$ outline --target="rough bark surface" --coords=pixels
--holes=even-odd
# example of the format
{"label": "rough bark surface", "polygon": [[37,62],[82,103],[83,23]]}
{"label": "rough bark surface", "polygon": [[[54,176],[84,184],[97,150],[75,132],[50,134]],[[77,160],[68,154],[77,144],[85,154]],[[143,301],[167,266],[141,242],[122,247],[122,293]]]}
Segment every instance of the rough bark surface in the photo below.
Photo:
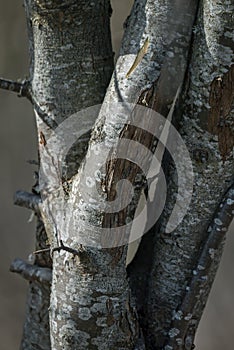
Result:
{"label": "rough bark surface", "polygon": [[[210,264],[210,275],[198,290],[204,296],[201,303],[192,304],[189,314],[180,314],[184,299],[194,283],[193,276],[205,267],[198,265],[214,219],[213,215],[233,180],[233,156],[231,152],[233,145],[233,42],[231,38],[231,20],[233,5],[227,0],[221,4],[211,0],[200,1],[197,24],[193,27],[198,8],[198,0],[184,1],[136,0],[128,20],[120,53],[109,87],[105,92],[113,66],[109,25],[110,5],[108,0],[69,0],[65,2],[40,0],[25,0],[31,54],[30,99],[34,105],[38,130],[39,152],[50,177],[59,174],[62,186],[41,211],[53,253],[53,274],[50,307],[50,329],[52,349],[60,350],[81,349],[125,350],[130,349],[191,349],[196,329],[216,270],[221,248],[214,252],[214,264]],[[133,140],[144,144],[153,152],[157,144],[154,137],[132,126],[139,115],[135,112],[135,104],[151,108],[166,117],[183,83],[183,88],[177,111],[177,122],[181,120],[180,130],[192,158],[195,178],[193,197],[189,211],[181,224],[171,233],[166,232],[166,225],[174,204],[177,188],[176,173],[171,170],[168,185],[168,200],[161,221],[143,241],[135,261],[129,269],[130,285],[125,267],[127,248],[121,246],[130,233],[131,223],[144,183],[145,176],[129,155],[121,155],[121,141],[125,146],[126,153]],[[48,141],[58,126],[79,110],[102,102],[106,93],[87,148],[88,133],[79,139],[69,151],[62,172],[58,172],[59,155],[50,153]],[[34,324],[40,311],[32,312],[33,296],[37,297],[39,308],[43,313],[43,329],[48,336],[48,321],[44,313],[49,304],[49,290],[32,281],[29,297],[26,331],[30,330],[30,323]],[[124,194],[123,204],[130,194],[120,182],[125,177],[133,182],[135,189],[130,206],[121,210],[112,205],[118,195]],[[150,255],[143,269],[134,264],[145,253],[143,246]],[[22,349],[26,349],[37,342],[42,329],[32,335]],[[184,329],[178,329],[174,320],[183,317],[188,323]],[[140,155],[148,165],[150,159],[143,151]],[[47,336],[40,348],[44,350],[49,343]],[[193,46],[191,51],[190,47],[192,28],[193,32]],[[42,192],[47,183],[40,183]],[[139,129],[147,128],[143,121]],[[134,71],[132,67],[140,56]]]}
{"label": "rough bark surface", "polygon": [[[104,211],[107,207],[106,200],[114,198],[112,193],[113,189],[124,171],[115,171],[115,154],[118,140],[123,134],[123,125],[132,122],[126,108],[126,102],[136,103],[141,97],[144,91],[150,90],[155,82],[159,79],[163,63],[165,73],[170,67],[169,61],[174,59],[170,53],[172,43],[176,42],[175,25],[183,27],[173,19],[180,9],[177,2],[170,3],[148,0],[150,1],[136,1],[127,25],[119,58],[102,107],[93,131],[87,155],[95,151],[95,163],[91,165],[90,156],[86,158],[77,176],[73,178],[72,188],[66,204],[65,215],[65,225],[58,221],[57,226],[60,230],[59,234],[65,244],[76,250],[78,257],[73,257],[66,252],[54,255],[54,263],[53,286],[51,304],[51,326],[53,345],[57,349],[63,348],[70,349],[80,339],[80,348],[121,349],[132,349],[137,343],[140,333],[133,300],[132,300],[125,270],[126,250],[118,247],[109,249],[109,245],[105,246],[106,241],[102,239],[103,229],[114,229],[120,221],[116,215],[108,219]],[[178,89],[178,85],[182,82],[184,73],[186,49],[181,49],[174,62],[180,62],[176,66],[178,70],[177,82],[168,94],[161,87],[160,94],[161,109],[167,110],[166,103],[171,104]],[[133,74],[126,76],[137,54],[148,37],[149,45],[147,52]],[[107,166],[101,169],[101,177],[99,182],[95,173],[100,170],[100,164],[105,164],[109,150],[113,155]],[[118,106],[118,113],[109,113],[116,102],[123,102],[122,107]],[[126,223],[131,216],[127,211],[121,218],[121,223]],[[183,39],[187,46],[191,35],[191,31],[185,33]],[[105,145],[106,153],[97,150],[102,141]],[[190,20],[187,24],[188,29],[194,15],[189,13]],[[139,197],[135,196],[133,203],[134,208]],[[119,243],[114,236],[113,241],[116,247]],[[192,2],[195,11],[197,2]],[[63,270],[63,280],[59,278]],[[128,235],[128,227],[124,234]],[[90,180],[95,178],[98,183]],[[129,167],[128,172],[133,168]]]}
{"label": "rough bark surface", "polygon": [[[29,284],[29,288],[27,297],[26,308],[26,312],[23,333],[20,350],[30,349],[34,350],[39,349],[44,350],[48,350],[51,348],[50,343],[49,316],[48,311],[50,303],[50,283],[43,283],[36,281],[31,281]],[[47,246],[46,241],[47,241],[47,237],[44,226],[41,220],[38,219],[36,230],[36,250],[43,249]],[[34,265],[39,267],[46,268],[51,268],[52,262],[49,253],[43,253],[35,256]]]}
{"label": "rough bark surface", "polygon": [[[39,143],[39,148],[45,146],[46,140],[51,134],[52,130],[67,117],[85,107],[101,103],[113,69],[113,55],[111,46],[109,25],[110,5],[108,1],[96,1],[89,5],[86,1],[69,1],[65,3],[44,1],[31,1],[26,0],[25,5],[29,39],[30,65],[30,76],[29,85],[27,85],[29,98],[33,103],[37,117],[37,123]],[[47,350],[51,348],[50,341],[49,318],[50,292],[50,285],[36,282],[30,282],[26,308],[26,317],[21,349],[40,349]],[[68,168],[63,172],[66,179],[71,177],[77,169],[87,147],[87,134],[73,147],[69,159]],[[48,247],[48,238],[40,219],[37,227],[36,250]],[[37,254],[35,264],[44,267],[51,267],[50,253],[44,253]],[[92,31],[93,26],[97,29]]]}
{"label": "rough bark surface", "polygon": [[[221,2],[201,0],[197,23],[194,29],[194,39],[191,60],[183,92],[183,103],[178,108],[178,114],[182,115],[180,132],[188,148],[193,162],[194,180],[194,188],[192,200],[188,213],[181,224],[171,233],[166,233],[166,223],[173,206],[176,190],[176,175],[171,175],[168,190],[168,199],[160,229],[155,235],[153,267],[150,275],[147,299],[146,318],[149,322],[145,328],[150,349],[161,349],[164,345],[167,350],[174,349],[192,349],[195,334],[214,276],[214,270],[217,266],[218,257],[221,252],[220,247],[214,255],[214,262],[211,266],[209,279],[205,274],[203,278],[202,287],[199,291],[203,302],[192,305],[189,314],[181,314],[180,306],[186,293],[189,293],[192,276],[198,274],[197,267],[203,269],[198,263],[201,252],[209,234],[208,228],[211,223],[218,204],[233,181],[233,172],[234,166],[232,149],[231,145],[233,141],[233,86],[229,79],[232,73],[234,43],[231,38],[233,5],[228,1]],[[184,318],[188,323],[186,332],[171,326],[173,319],[178,317]],[[216,102],[214,102],[214,89],[218,92],[219,108],[215,117],[219,123],[214,122],[214,110]],[[217,90],[217,79],[220,83]],[[227,85],[230,90],[226,93]]]}
{"label": "rough bark surface", "polygon": [[[147,102],[147,106],[161,114],[166,118],[173,99],[176,93],[183,83],[187,69],[191,47],[192,30],[195,22],[198,8],[198,1],[185,1],[182,0],[173,2],[158,2],[156,13],[157,21],[165,21],[162,30],[159,35],[163,43],[162,56],[162,63],[160,70],[159,78],[147,89],[142,94],[137,103],[142,103],[143,97]],[[144,235],[133,262],[128,267],[128,271],[132,292],[137,301],[137,307],[142,327],[147,323],[146,308],[146,301],[153,257],[153,244],[158,226],[157,225]],[[158,198],[158,203],[162,202],[161,183],[157,183],[155,198]],[[168,155],[163,161],[163,170],[166,175],[168,171],[169,160]],[[152,211],[149,215],[155,215]],[[158,57],[155,58],[158,63]],[[163,19],[161,18],[163,12]]]}

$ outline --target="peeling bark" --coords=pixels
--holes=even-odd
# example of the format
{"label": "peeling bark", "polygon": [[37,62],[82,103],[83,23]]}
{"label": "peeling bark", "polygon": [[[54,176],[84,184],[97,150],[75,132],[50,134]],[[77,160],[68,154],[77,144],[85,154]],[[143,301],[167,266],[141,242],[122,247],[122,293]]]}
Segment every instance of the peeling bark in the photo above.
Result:
{"label": "peeling bark", "polygon": [[234,136],[233,115],[231,111],[233,107],[234,95],[234,65],[232,65],[225,74],[215,77],[211,84],[209,101],[210,107],[209,119],[209,123],[208,127],[210,132],[218,136],[219,150],[222,156],[223,161],[225,161],[233,150],[234,142]]}

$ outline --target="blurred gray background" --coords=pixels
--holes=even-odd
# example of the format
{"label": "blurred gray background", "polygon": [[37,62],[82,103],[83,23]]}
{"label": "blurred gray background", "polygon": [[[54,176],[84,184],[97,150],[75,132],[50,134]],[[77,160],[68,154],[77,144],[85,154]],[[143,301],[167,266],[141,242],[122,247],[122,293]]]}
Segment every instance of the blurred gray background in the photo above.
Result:
{"label": "blurred gray background", "polygon": [[[36,159],[36,137],[34,120],[31,106],[26,100],[18,98],[15,94],[0,90],[0,160],[1,164],[0,179],[0,227],[1,231],[0,258],[0,327],[1,350],[13,350],[19,348],[23,322],[27,283],[18,276],[10,273],[9,268],[10,262],[16,257],[26,259],[33,249],[34,233],[34,222],[28,223],[30,211],[13,206],[13,193],[20,188],[30,191],[33,181],[34,166],[28,164],[27,160]],[[234,291],[234,274],[232,266],[234,259],[233,255],[234,247],[234,225],[232,225],[219,271],[201,323],[196,341],[197,349],[202,350],[233,350],[232,332],[234,328],[234,307],[233,303]],[[25,78],[28,72],[27,45],[27,37],[25,25],[24,9],[21,1],[7,0],[9,1],[0,0],[0,77],[15,79]],[[117,53],[122,34],[122,23],[128,14],[133,0],[111,0],[114,11],[112,19],[114,51]]]}

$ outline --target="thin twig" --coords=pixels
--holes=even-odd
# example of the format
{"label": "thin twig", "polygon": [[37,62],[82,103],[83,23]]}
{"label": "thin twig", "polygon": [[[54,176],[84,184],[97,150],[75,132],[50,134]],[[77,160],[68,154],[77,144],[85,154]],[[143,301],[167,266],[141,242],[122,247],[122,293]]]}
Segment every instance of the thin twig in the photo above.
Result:
{"label": "thin twig", "polygon": [[[178,339],[182,340],[181,349],[184,348],[189,330],[190,323],[194,321],[193,316],[197,302],[202,291],[207,288],[207,283],[210,284],[208,288],[212,285],[208,277],[212,269],[217,262],[215,258],[216,253],[219,252],[219,248],[223,241],[234,216],[234,183],[225,194],[221,202],[216,211],[212,221],[207,231],[208,237],[204,245],[195,270],[193,270],[193,275],[190,284],[186,289],[186,293],[174,316],[174,319],[171,324],[169,338],[164,347],[166,349],[180,349],[178,345]],[[189,339],[190,344],[193,344],[193,339]]]}
{"label": "thin twig", "polygon": [[42,109],[36,100],[32,92],[30,80],[25,80],[21,82],[18,82],[1,78],[0,79],[0,89],[2,89],[10,91],[17,93],[19,97],[26,97],[32,104],[34,108],[38,115],[41,119],[49,128],[53,129],[53,130],[57,128],[58,124],[45,112]]}
{"label": "thin twig", "polygon": [[29,95],[29,90],[30,82],[27,80],[21,81],[23,82],[18,82],[1,78],[0,79],[0,89],[2,89],[10,91],[17,93],[19,97],[26,97],[30,99]]}
{"label": "thin twig", "polygon": [[36,160],[27,160],[27,163],[31,165],[34,165],[39,166],[39,162]]}
{"label": "thin twig", "polygon": [[35,110],[39,117],[50,129],[55,130],[58,126],[58,125],[55,120],[50,117],[47,113],[43,111],[41,107],[33,95],[32,93],[30,99],[33,105],[34,109]]}
{"label": "thin twig", "polygon": [[52,255],[55,251],[60,252],[61,250],[66,251],[74,255],[79,256],[80,254],[80,252],[74,249],[64,245],[64,244],[61,239],[60,242],[60,246],[56,247],[52,249],[51,248],[47,248],[39,250],[33,252],[33,254],[37,254],[51,251],[52,253]]}
{"label": "thin twig", "polygon": [[52,270],[48,268],[41,267],[34,265],[32,265],[20,259],[15,259],[12,263],[11,262],[10,271],[16,273],[20,274],[23,278],[29,281],[37,281],[41,283],[48,283],[50,284],[52,280]]}
{"label": "thin twig", "polygon": [[19,206],[35,211],[38,215],[40,212],[40,205],[42,201],[40,196],[35,194],[23,191],[16,191],[16,192],[14,196],[14,204]]}
{"label": "thin twig", "polygon": [[45,249],[41,249],[33,252],[34,256],[35,255],[42,253],[49,252],[51,251],[51,248],[43,248]]}
{"label": "thin twig", "polygon": [[61,239],[60,241],[60,246],[58,247],[56,247],[52,249],[52,253],[56,252],[54,251],[60,252],[61,250],[66,251],[76,256],[80,256],[80,255],[79,251],[78,251],[74,249],[64,245]]}

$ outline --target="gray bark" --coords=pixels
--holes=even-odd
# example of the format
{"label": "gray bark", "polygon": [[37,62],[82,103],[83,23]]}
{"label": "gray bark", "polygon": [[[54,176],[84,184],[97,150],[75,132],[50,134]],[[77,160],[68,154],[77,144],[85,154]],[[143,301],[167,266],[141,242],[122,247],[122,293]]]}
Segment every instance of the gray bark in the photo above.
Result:
{"label": "gray bark", "polygon": [[[228,0],[218,5],[216,1],[201,0],[198,14],[198,0],[184,1],[136,0],[126,26],[120,54],[87,148],[88,133],[79,139],[69,151],[60,173],[61,160],[51,147],[50,139],[63,143],[62,139],[53,139],[54,132],[77,111],[102,102],[113,66],[109,26],[110,7],[108,0],[86,1],[70,0],[66,2],[38,0],[25,0],[31,56],[31,75],[29,84],[18,85],[2,80],[3,88],[19,91],[33,103],[36,114],[41,164],[49,178],[40,183],[43,200],[23,205],[38,206],[45,225],[53,256],[53,273],[50,306],[50,332],[52,349],[146,349],[192,349],[194,337],[220,258],[225,235],[217,238],[220,228],[224,234],[233,215],[233,88],[233,43],[231,39],[231,18],[233,7]],[[135,104],[151,108],[165,117],[173,112],[181,86],[182,91],[174,118],[176,124],[180,123],[180,130],[192,158],[195,180],[191,206],[183,221],[171,233],[165,230],[174,205],[177,186],[176,173],[165,156],[168,179],[167,203],[160,221],[142,241],[136,257],[126,273],[127,242],[130,234],[131,224],[152,157],[145,149],[154,152],[158,142],[147,127],[152,118],[141,120]],[[33,348],[49,349],[48,324],[49,287],[33,280],[29,294],[27,316],[22,349]],[[130,205],[119,209],[116,197],[122,194],[128,201],[132,190],[121,181],[124,177],[134,184],[134,192]],[[148,46],[132,73],[128,74],[135,59],[148,42]],[[24,265],[24,275],[30,279],[39,273]],[[53,182],[53,176],[61,180],[59,188],[49,187]],[[139,170],[139,164],[133,164],[136,154],[146,174]],[[138,150],[131,146],[137,141],[146,147]],[[22,266],[18,261],[15,268],[19,272]],[[129,149],[136,150],[131,154],[123,154]],[[80,129],[84,121],[79,113]],[[46,339],[38,340],[43,331]],[[33,311],[34,295],[37,301]],[[35,332],[37,321],[41,326]],[[43,318],[37,319],[43,310]],[[213,262],[206,257],[208,253]]]}
{"label": "gray bark", "polygon": [[[156,1],[136,1],[127,25],[119,58],[102,107],[94,128],[88,151],[89,156],[82,165],[77,176],[73,178],[72,187],[61,218],[55,217],[58,233],[64,244],[77,251],[75,258],[67,252],[54,253],[53,266],[53,278],[51,300],[51,324],[52,346],[57,349],[71,349],[79,340],[80,348],[127,349],[136,347],[140,333],[134,303],[131,297],[125,269],[126,249],[117,246],[124,242],[116,241],[116,237],[108,237],[108,228],[112,229],[126,224],[127,220],[132,217],[132,212],[126,210],[118,215],[106,213],[107,205],[106,198],[110,201],[115,198],[116,185],[128,169],[130,179],[138,174],[137,170],[125,161],[118,163],[113,154],[107,165],[101,169],[101,179],[96,192],[96,186],[89,185],[89,181],[107,160],[108,152],[118,152],[117,140],[127,133],[129,138],[134,140],[135,133],[122,126],[130,121],[133,113],[127,113],[126,102],[141,102],[145,93],[148,102],[152,87],[159,79],[161,73],[160,97],[159,110],[168,111],[168,104],[172,103],[179,86],[183,80],[186,63],[187,48],[191,35],[191,29],[196,10],[196,1],[191,3],[192,14],[184,1],[185,11],[189,11],[189,20],[185,22],[189,31],[180,36],[181,44],[176,44],[178,39],[174,28],[183,28],[179,20],[183,18],[179,11],[178,3],[168,4],[160,1]],[[133,74],[127,80],[126,76],[129,68],[147,37],[150,43],[147,53]],[[172,78],[176,81],[168,92],[164,90],[164,78],[169,70],[173,71],[172,66],[176,69]],[[116,114],[109,112],[115,102],[124,102]],[[174,43],[174,47],[184,46],[175,58],[170,51]],[[105,143],[105,152],[96,151],[102,142]],[[139,197],[137,190],[133,202],[133,212]],[[91,157],[92,151],[96,150],[95,164]],[[52,232],[53,226],[48,219],[48,231]],[[129,226],[124,228],[124,235],[128,237]],[[149,142],[148,147],[153,148],[153,137]],[[138,186],[142,189],[142,178]],[[107,237],[103,237],[104,227]],[[117,232],[121,235],[121,227],[113,235]],[[143,137],[140,132],[136,138]],[[90,195],[85,197],[85,191]],[[64,272],[61,280],[61,271]]]}
{"label": "gray bark", "polygon": [[[214,258],[208,272],[199,262],[204,247],[212,232],[209,227],[215,219],[215,212],[228,188],[233,182],[233,78],[233,54],[234,44],[231,37],[233,5],[228,1],[221,2],[201,0],[197,22],[194,31],[190,65],[185,82],[183,92],[183,99],[178,107],[177,118],[182,117],[180,125],[180,132],[189,150],[193,162],[194,180],[194,190],[191,204],[187,214],[180,225],[170,233],[166,233],[166,224],[174,203],[176,190],[176,174],[170,173],[169,192],[166,206],[160,227],[156,227],[153,236],[154,246],[152,254],[152,267],[148,281],[147,305],[143,311],[146,322],[145,333],[149,349],[192,349],[195,333],[213,281],[222,252],[222,243],[213,252]],[[197,293],[193,290],[193,276],[200,273],[199,269],[204,270]],[[194,297],[184,315],[182,306],[190,293],[194,293]],[[188,323],[185,328],[175,326],[177,319],[184,320]],[[228,224],[222,229],[227,230]],[[220,219],[220,226],[224,225]]]}
{"label": "gray bark", "polygon": [[[51,274],[51,261],[49,253],[42,253],[35,256],[33,265],[25,264],[18,264],[15,266],[14,261],[11,267],[12,271],[20,273],[27,279],[30,280],[26,303],[26,311],[23,332],[20,349],[23,350],[30,349],[35,350],[33,349],[50,350],[50,341],[49,318],[48,311],[50,303],[50,292],[51,284],[47,276]],[[47,237],[44,226],[41,220],[38,218],[36,230],[36,244],[35,249],[37,250],[47,248]],[[41,277],[45,274],[44,269],[46,272],[46,281]],[[41,269],[44,273],[37,273]]]}
{"label": "gray bark", "polygon": [[[108,1],[96,1],[93,8],[84,1],[71,1],[67,4],[56,3],[50,4],[45,1],[25,1],[26,16],[28,25],[30,60],[30,81],[21,86],[9,85],[17,92],[26,97],[33,103],[37,118],[38,135],[42,134],[49,138],[52,129],[60,122],[83,107],[99,103],[102,101],[113,67],[113,55],[111,47],[109,25],[109,16],[110,6]],[[32,280],[29,287],[26,308],[26,314],[21,349],[39,349],[47,350],[51,349],[50,340],[49,318],[50,292],[50,285]],[[83,138],[73,149],[74,154],[79,154],[72,163],[74,156],[70,156],[69,168],[65,175],[67,179],[77,168],[86,148],[87,139]],[[48,239],[40,219],[37,226],[36,251],[47,247]],[[50,254],[43,252],[36,255],[35,266],[51,268]],[[38,212],[36,197],[32,204],[30,195],[24,198],[17,193],[16,204],[31,207]],[[90,20],[96,28],[96,32],[90,31],[89,22]]]}

